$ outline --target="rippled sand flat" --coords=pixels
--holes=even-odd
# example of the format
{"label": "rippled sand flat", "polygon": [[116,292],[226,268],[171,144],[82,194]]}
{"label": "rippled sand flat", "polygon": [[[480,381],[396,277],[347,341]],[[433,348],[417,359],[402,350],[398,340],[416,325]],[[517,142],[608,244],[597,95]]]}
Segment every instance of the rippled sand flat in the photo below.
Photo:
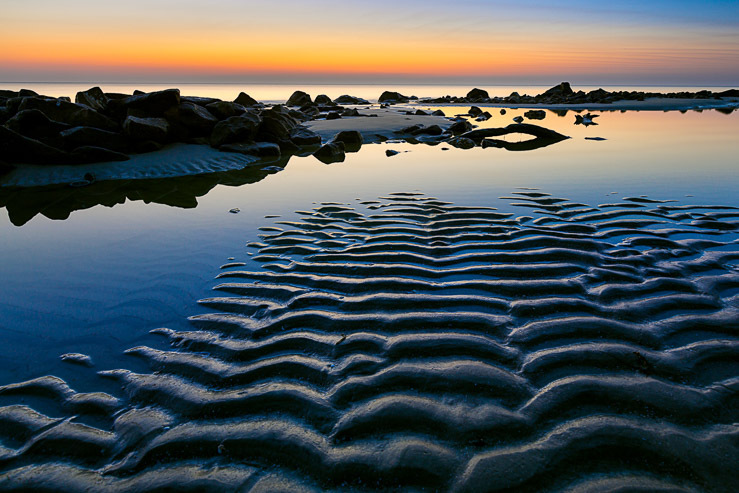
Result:
{"label": "rippled sand flat", "polygon": [[[634,196],[598,206],[578,203],[527,188],[506,197],[523,215],[451,203],[417,193],[397,193],[364,203],[362,208],[327,202],[301,214],[301,219],[268,226],[257,244],[262,269],[245,271],[243,262],[224,265],[213,297],[199,301],[206,313],[192,318],[192,331],[156,330],[171,342],[171,351],[136,346],[127,353],[148,365],[148,373],[124,369],[103,372],[119,391],[79,393],[53,375],[0,388],[0,491],[579,491],[733,491],[739,463],[739,377],[739,208],[680,204]],[[79,364],[79,372],[96,370]]]}

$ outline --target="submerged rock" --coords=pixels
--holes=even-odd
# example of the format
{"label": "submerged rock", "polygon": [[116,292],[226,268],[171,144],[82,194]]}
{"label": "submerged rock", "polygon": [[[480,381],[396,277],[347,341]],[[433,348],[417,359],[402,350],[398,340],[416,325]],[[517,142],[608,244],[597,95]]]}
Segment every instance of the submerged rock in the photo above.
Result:
{"label": "submerged rock", "polygon": [[343,142],[330,142],[325,144],[312,155],[325,164],[329,164],[337,162],[343,162],[345,159],[345,147]]}

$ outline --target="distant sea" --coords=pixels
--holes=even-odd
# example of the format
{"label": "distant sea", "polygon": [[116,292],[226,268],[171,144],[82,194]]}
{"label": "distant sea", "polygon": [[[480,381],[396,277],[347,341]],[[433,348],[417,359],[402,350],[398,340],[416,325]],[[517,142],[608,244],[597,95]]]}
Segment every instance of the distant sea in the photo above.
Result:
{"label": "distant sea", "polygon": [[[234,100],[241,91],[262,102],[276,103],[285,102],[295,90],[302,90],[313,96],[324,94],[332,98],[347,94],[375,102],[384,90],[397,91],[408,96],[426,97],[463,96],[474,86],[467,85],[375,84],[308,84],[292,83],[288,84],[178,83],[141,83],[55,82],[0,82],[0,89],[15,90],[23,88],[30,89],[42,94],[56,97],[67,96],[73,99],[76,93],[97,86],[101,87],[103,91],[129,94],[136,90],[148,92],[170,88],[180,88],[182,95],[212,97],[224,100]],[[696,91],[702,90],[723,91],[729,87],[723,86],[667,86],[579,85],[573,84],[573,89],[587,91],[602,88],[610,91],[625,90],[632,91],[665,92]],[[487,90],[490,96],[507,96],[515,91],[521,94],[537,95],[560,82],[556,81],[549,85],[481,85],[476,87]]]}

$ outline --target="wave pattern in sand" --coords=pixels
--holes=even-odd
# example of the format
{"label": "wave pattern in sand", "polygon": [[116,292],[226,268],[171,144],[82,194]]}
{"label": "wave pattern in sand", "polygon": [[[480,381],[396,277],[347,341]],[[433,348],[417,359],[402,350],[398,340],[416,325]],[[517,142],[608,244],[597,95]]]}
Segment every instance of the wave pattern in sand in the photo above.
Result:
{"label": "wave pattern in sand", "polygon": [[510,199],[531,216],[518,216],[486,207],[463,207],[415,193],[400,193],[363,203],[367,214],[345,204],[326,203],[302,214],[302,220],[265,228],[256,259],[263,263],[261,270],[244,271],[241,264],[225,265],[215,297],[200,302],[213,311],[193,318],[193,331],[156,330],[172,342],[172,350],[134,347],[128,353],[149,365],[149,374],[123,370],[101,372],[120,385],[120,395],[75,392],[61,378],[45,377],[0,388],[0,489],[4,491],[321,491],[325,490],[558,491],[732,491],[739,466],[739,337],[739,242],[737,235],[739,208],[711,206],[686,206],[634,196],[595,207],[550,196],[535,190],[518,190]]}

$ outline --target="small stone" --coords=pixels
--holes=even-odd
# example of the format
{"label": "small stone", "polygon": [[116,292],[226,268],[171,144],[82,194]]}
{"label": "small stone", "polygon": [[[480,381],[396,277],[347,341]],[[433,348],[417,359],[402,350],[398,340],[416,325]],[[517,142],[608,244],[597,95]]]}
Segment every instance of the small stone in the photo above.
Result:
{"label": "small stone", "polygon": [[239,213],[240,211],[240,209],[238,208],[233,208],[229,210],[230,213],[235,214]]}
{"label": "small stone", "polygon": [[389,149],[385,151],[386,156],[389,157],[399,154],[399,151]]}

